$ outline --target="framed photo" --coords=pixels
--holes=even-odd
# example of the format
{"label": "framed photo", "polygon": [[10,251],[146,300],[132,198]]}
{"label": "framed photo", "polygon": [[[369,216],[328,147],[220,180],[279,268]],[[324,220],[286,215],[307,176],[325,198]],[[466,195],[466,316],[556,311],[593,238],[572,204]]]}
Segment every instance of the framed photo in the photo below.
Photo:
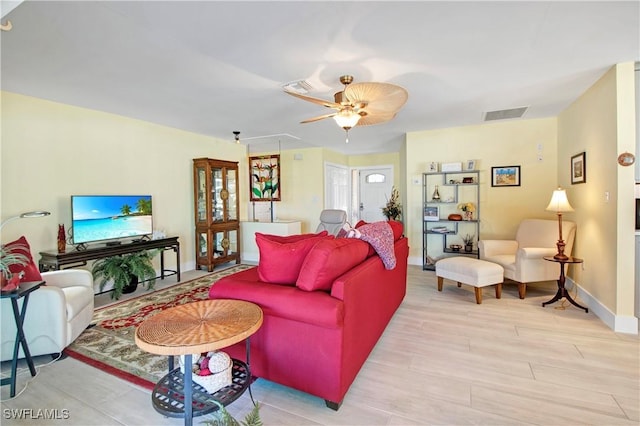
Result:
{"label": "framed photo", "polygon": [[437,172],[438,172],[438,163],[436,162],[431,162],[430,164],[429,162],[428,172],[432,173]]}
{"label": "framed photo", "polygon": [[474,171],[476,166],[476,161],[474,160],[467,160],[465,168],[465,170],[470,171]]}
{"label": "framed photo", "polygon": [[250,191],[250,201],[281,201],[280,172],[280,154],[275,155],[269,155],[249,157]]}
{"label": "framed photo", "polygon": [[571,159],[571,184],[577,184],[586,182],[586,151],[575,155]]}
{"label": "framed photo", "polygon": [[429,206],[424,208],[424,220],[427,221],[439,221],[439,207],[433,206],[434,207]]}
{"label": "framed photo", "polygon": [[521,182],[520,170],[520,166],[502,166],[500,167],[492,167],[492,187],[501,187],[516,186],[520,186]]}

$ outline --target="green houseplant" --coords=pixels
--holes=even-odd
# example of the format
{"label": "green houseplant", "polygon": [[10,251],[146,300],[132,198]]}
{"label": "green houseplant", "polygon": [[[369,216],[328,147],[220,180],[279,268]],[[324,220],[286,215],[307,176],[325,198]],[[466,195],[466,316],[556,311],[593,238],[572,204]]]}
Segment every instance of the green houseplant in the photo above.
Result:
{"label": "green houseplant", "polygon": [[156,250],[147,250],[128,254],[104,258],[99,260],[94,263],[92,270],[95,279],[99,279],[100,290],[103,290],[106,285],[109,281],[113,281],[113,291],[111,295],[111,299],[119,299],[122,294],[135,291],[138,283],[146,283],[146,290],[154,289],[156,273],[152,263],[152,258],[159,252]]}
{"label": "green houseplant", "polygon": [[213,413],[214,417],[206,420],[201,423],[207,426],[262,426],[263,424],[259,412],[260,404],[256,403],[252,409],[243,420],[239,421],[230,415],[223,405],[215,400],[211,400],[220,408]]}

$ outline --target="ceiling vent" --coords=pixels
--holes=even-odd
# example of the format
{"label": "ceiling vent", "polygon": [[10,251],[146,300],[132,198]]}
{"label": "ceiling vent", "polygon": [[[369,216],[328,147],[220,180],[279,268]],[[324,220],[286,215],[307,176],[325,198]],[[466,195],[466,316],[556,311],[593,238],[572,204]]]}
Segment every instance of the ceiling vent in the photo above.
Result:
{"label": "ceiling vent", "polygon": [[294,81],[283,84],[282,87],[284,90],[300,94],[306,94],[311,91],[312,87],[307,81],[303,80]]}
{"label": "ceiling vent", "polygon": [[522,107],[518,108],[508,109],[503,110],[491,111],[484,113],[484,121],[490,121],[507,119],[520,118],[524,115],[528,108],[529,107]]}

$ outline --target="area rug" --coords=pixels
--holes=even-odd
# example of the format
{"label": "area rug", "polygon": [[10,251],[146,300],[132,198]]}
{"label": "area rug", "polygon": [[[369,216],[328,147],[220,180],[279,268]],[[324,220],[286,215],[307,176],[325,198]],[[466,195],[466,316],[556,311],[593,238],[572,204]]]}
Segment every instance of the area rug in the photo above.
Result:
{"label": "area rug", "polygon": [[247,265],[236,265],[229,268],[209,274],[205,276],[98,309],[94,313],[91,325],[64,351],[67,355],[121,378],[151,390],[154,386],[168,371],[168,356],[155,355],[143,351],[136,346],[134,339],[136,327],[146,318],[167,308],[208,298],[208,292],[212,284],[220,278],[251,267]]}

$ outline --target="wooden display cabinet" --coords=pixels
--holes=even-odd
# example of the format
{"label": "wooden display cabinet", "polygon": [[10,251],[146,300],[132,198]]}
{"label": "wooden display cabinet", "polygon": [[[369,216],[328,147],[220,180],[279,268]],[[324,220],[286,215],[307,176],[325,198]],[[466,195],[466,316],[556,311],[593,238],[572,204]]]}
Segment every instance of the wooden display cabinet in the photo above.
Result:
{"label": "wooden display cabinet", "polygon": [[210,272],[214,270],[215,265],[232,261],[240,264],[240,247],[238,177],[238,163],[234,162],[204,158],[193,159],[194,182],[196,265],[197,270],[204,267]]}

